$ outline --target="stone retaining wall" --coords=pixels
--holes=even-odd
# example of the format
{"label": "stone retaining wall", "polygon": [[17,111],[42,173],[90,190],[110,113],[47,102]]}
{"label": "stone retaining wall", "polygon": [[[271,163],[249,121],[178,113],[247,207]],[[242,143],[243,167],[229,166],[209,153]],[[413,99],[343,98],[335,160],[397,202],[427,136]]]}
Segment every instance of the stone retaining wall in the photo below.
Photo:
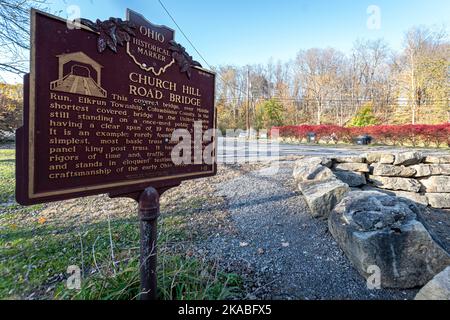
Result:
{"label": "stone retaining wall", "polygon": [[[367,155],[347,157],[306,157],[296,161],[293,172],[295,181],[314,217],[328,219],[329,230],[332,235],[354,266],[362,276],[368,278],[372,275],[371,266],[377,266],[381,271],[381,286],[388,288],[411,288],[421,286],[425,284],[450,264],[450,255],[433,237],[427,228],[420,220],[420,215],[431,210],[426,210],[426,206],[437,208],[450,208],[450,156],[425,156],[418,152],[406,152],[397,154],[383,153],[371,153]],[[439,281],[439,290],[450,283],[449,280],[442,285]],[[450,293],[446,291],[438,296],[446,296]]]}
{"label": "stone retaining wall", "polygon": [[398,154],[382,153],[371,153],[364,156],[336,157],[329,159],[333,162],[331,169],[338,179],[346,183],[353,188],[358,188],[364,190],[376,190],[408,199],[413,201],[421,205],[428,206],[435,208],[450,208],[450,155],[440,156],[425,156],[419,152],[407,152]]}

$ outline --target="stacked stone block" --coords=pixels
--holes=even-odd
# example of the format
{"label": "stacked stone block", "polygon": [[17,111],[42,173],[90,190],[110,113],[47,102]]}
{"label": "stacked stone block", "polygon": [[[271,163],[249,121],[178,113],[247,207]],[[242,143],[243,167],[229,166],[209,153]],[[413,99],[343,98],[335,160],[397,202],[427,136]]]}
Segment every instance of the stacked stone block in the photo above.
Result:
{"label": "stacked stone block", "polygon": [[383,153],[371,153],[364,157],[359,156],[353,157],[336,157],[331,159],[333,162],[332,170],[337,177],[351,187],[361,188],[363,190],[378,190],[393,195],[411,200],[421,205],[444,209],[450,209],[450,155],[441,155],[425,156],[419,152],[406,152],[397,154]]}

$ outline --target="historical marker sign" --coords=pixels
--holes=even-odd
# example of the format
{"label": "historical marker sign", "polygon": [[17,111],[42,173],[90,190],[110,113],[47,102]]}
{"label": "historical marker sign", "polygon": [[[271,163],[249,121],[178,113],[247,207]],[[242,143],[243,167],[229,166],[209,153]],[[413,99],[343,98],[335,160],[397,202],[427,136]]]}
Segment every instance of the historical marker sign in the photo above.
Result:
{"label": "historical marker sign", "polygon": [[[184,180],[209,176],[216,174],[215,139],[216,118],[214,104],[215,75],[195,62],[174,39],[174,31],[166,27],[153,25],[138,13],[128,10],[127,20],[115,19],[94,23],[83,19],[80,28],[69,29],[65,20],[36,11],[32,11],[32,33],[31,72],[25,82],[24,126],[17,131],[17,201],[22,204],[32,204],[110,192],[129,193],[141,191],[150,186],[157,188],[174,186]],[[182,163],[172,160],[182,139],[175,131],[189,133],[189,150],[181,149]]]}

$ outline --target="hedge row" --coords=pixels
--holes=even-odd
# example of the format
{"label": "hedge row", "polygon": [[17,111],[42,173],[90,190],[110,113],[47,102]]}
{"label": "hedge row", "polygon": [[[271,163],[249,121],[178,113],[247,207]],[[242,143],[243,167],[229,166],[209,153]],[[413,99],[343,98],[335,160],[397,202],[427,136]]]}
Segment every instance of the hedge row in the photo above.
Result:
{"label": "hedge row", "polygon": [[406,145],[417,146],[422,145],[426,147],[435,146],[435,147],[450,146],[450,122],[449,124],[433,125],[384,125],[361,127],[354,127],[350,128],[333,125],[308,125],[292,126],[274,127],[270,130],[272,135],[274,130],[279,130],[279,138],[296,140],[300,142],[305,142],[309,133],[314,133],[316,136],[316,144],[320,141],[327,143],[350,143],[357,137],[363,135],[370,135],[376,143],[391,145]]}

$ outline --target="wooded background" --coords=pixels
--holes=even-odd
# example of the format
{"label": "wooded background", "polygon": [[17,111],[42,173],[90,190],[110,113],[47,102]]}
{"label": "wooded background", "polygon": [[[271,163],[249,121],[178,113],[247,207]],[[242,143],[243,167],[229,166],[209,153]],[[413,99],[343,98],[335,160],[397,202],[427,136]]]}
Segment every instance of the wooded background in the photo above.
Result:
{"label": "wooded background", "polygon": [[355,42],[352,51],[347,54],[333,48],[315,48],[300,51],[290,62],[272,61],[264,65],[255,65],[242,67],[228,66],[218,66],[217,103],[220,129],[250,127],[258,129],[275,126],[309,124],[335,124],[341,126],[358,125],[356,115],[363,112],[372,119],[364,125],[377,124],[433,124],[449,122],[449,83],[450,43],[446,31],[436,30],[422,26],[413,28],[405,32],[402,52],[394,52],[384,40],[359,40]]}

